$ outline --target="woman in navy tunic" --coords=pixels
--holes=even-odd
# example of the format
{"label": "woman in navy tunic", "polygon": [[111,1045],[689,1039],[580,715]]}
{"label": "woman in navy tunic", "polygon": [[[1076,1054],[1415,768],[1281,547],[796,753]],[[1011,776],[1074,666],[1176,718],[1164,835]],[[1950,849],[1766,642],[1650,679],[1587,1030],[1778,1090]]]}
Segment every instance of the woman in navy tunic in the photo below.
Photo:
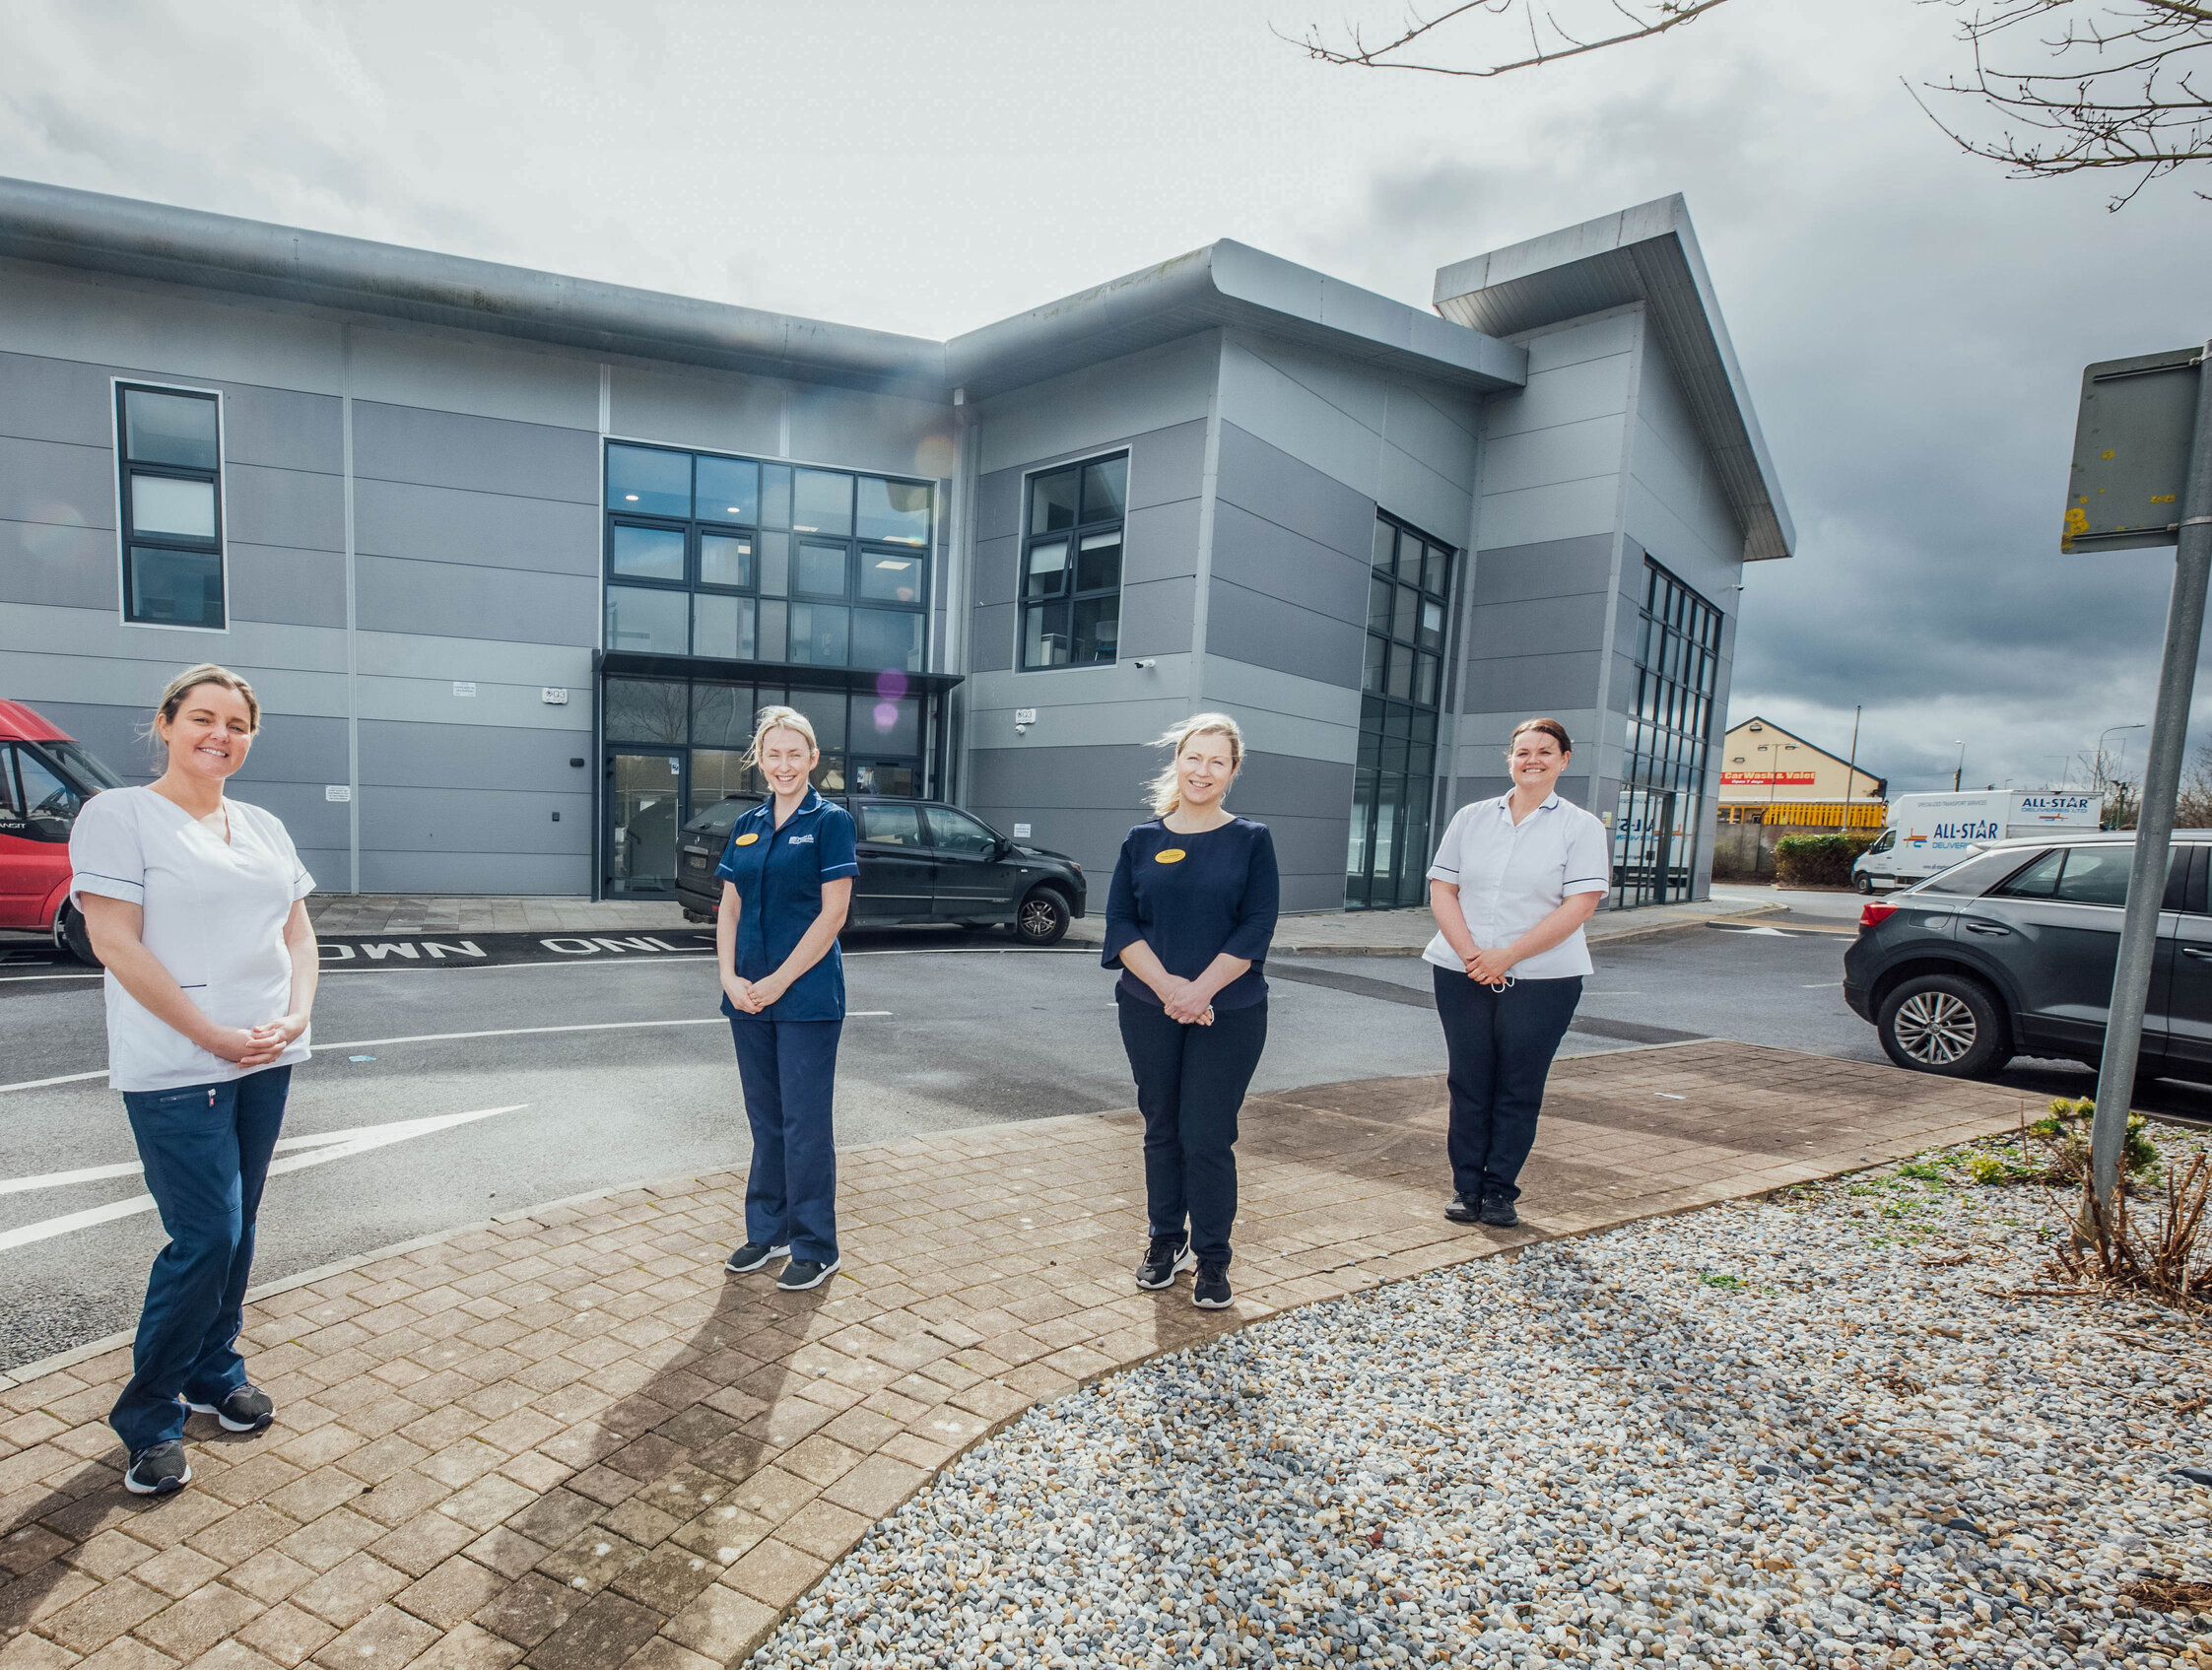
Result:
{"label": "woman in navy tunic", "polygon": [[1116,991],[1120,1028],[1143,1116],[1150,1242],[1135,1279],[1142,1290],[1162,1289],[1196,1262],[1192,1302],[1201,1308],[1225,1308],[1233,1299],[1227,1276],[1237,1200],[1235,1147],[1239,1111],[1265,1042],[1267,987],[1261,970],[1279,911],[1279,880],[1270,833],[1264,825],[1230,815],[1223,801],[1241,765],[1242,739],[1234,718],[1212,713],[1196,715],[1161,740],[1171,748],[1171,765],[1152,785],[1154,819],[1128,832],[1110,887],[1103,964],[1123,969]]}
{"label": "woman in navy tunic", "polygon": [[723,1012],[730,1022],[754,1142],[746,1203],[746,1239],[726,1260],[729,1271],[746,1274],[788,1254],[776,1286],[792,1293],[818,1287],[840,1266],[835,1220],[836,1169],[832,1109],[836,1058],[846,1005],[837,936],[846,919],[857,867],[853,819],[843,808],[823,800],[809,782],[820,758],[810,721],[789,706],[762,709],[747,760],[767,778],[771,795],[735,824],[716,872],[724,884],[715,931]]}

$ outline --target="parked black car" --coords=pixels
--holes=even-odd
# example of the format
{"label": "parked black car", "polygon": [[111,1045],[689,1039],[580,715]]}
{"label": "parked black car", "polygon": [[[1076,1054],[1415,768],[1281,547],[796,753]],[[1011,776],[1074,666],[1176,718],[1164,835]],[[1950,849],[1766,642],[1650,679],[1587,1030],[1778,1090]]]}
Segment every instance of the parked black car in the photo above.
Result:
{"label": "parked black car", "polygon": [[[1864,907],[1858,936],[1845,954],[1843,994],[1854,1012],[1875,1025],[1890,1058],[1906,1068],[1957,1077],[1992,1075],[2015,1055],[2071,1058],[2095,1065],[2101,1056],[2134,842],[2132,832],[2085,833],[1992,843],[1932,878]],[[2212,912],[2206,908],[2212,831],[2176,832],[2142,1039],[2142,1074],[2212,1081]]]}
{"label": "parked black car", "polygon": [[[833,795],[855,819],[859,868],[848,925],[862,927],[917,924],[1011,925],[1022,942],[1041,948],[1060,941],[1072,919],[1085,914],[1087,889],[1080,865],[1062,853],[1015,842],[968,812],[938,801]],[[711,920],[722,889],[713,873],[735,821],[759,802],[752,797],[731,797],[695,816],[681,833],[676,893],[690,920]]]}

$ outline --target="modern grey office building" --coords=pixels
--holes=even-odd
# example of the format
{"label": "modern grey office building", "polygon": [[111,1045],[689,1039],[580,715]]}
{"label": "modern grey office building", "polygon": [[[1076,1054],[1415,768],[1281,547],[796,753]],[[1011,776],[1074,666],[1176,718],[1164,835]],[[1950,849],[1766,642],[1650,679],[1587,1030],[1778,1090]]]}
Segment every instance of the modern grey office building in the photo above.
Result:
{"label": "modern grey office building", "polygon": [[28,701],[124,771],[146,768],[134,731],[174,669],[212,658],[253,679],[270,715],[239,789],[283,816],[325,890],[647,896],[669,887],[677,819],[730,791],[754,707],[788,700],[816,720],[828,788],[941,796],[1104,870],[1159,764],[1149,740],[1195,708],[1237,714],[1251,751],[1234,805],[1273,826],[1292,910],[1413,904],[1440,820],[1503,786],[1502,748],[1519,717],[1555,713],[1580,742],[1563,789],[1615,828],[1617,905],[1704,892],[1742,564],[1791,555],[1792,528],[1681,198],[1668,198],[1443,268],[1428,313],[1227,240],[947,342],[929,341],[27,182],[0,180],[0,696]]}

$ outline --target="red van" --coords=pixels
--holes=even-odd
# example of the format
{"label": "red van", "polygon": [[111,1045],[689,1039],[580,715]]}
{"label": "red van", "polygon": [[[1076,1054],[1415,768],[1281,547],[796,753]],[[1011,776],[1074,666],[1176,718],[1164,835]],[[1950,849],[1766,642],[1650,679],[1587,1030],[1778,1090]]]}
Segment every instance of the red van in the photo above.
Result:
{"label": "red van", "polygon": [[98,966],[79,913],[67,902],[70,868],[68,841],[78,809],[92,795],[123,784],[123,779],[69,736],[26,704],[0,699],[0,929],[49,932],[57,945],[88,965]]}

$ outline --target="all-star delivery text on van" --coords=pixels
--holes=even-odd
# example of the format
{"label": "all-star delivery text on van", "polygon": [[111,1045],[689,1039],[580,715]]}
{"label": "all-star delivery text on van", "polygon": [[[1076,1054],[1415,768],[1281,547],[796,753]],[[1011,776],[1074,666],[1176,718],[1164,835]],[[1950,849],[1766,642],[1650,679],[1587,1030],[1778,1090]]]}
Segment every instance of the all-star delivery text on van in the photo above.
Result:
{"label": "all-star delivery text on van", "polygon": [[1900,795],[1890,803],[1885,834],[1852,864],[1853,884],[1860,893],[1910,885],[1957,863],[1977,843],[2034,835],[2052,830],[2097,830],[2102,806],[2099,795],[2044,792],[1984,791]]}
{"label": "all-star delivery text on van", "polygon": [[67,899],[71,871],[68,843],[78,808],[95,793],[123,784],[121,778],[70,737],[28,705],[0,699],[0,929],[48,931],[56,944],[88,964],[98,967],[81,917]]}

